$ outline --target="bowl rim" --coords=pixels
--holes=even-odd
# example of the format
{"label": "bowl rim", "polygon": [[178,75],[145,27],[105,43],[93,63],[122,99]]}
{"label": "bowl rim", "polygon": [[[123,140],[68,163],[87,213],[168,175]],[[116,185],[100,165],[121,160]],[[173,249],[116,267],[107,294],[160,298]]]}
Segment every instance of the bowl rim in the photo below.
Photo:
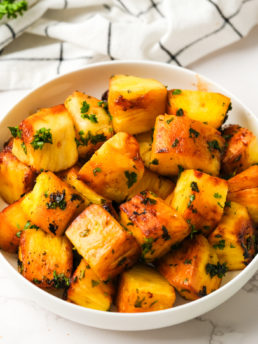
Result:
{"label": "bowl rim", "polygon": [[[236,291],[240,289],[247,280],[243,282],[245,275],[249,275],[248,280],[258,269],[258,253],[253,259],[244,269],[240,271],[238,275],[234,277],[224,285],[210,294],[197,300],[189,302],[185,304],[159,311],[136,313],[128,313],[108,312],[87,308],[68,302],[53,295],[38,287],[23,277],[8,261],[0,249],[0,262],[12,273],[13,277],[17,279],[26,287],[31,288],[40,295],[43,299],[47,299],[60,305],[76,311],[77,310],[84,313],[101,316],[104,322],[106,318],[121,319],[130,319],[134,318],[147,320],[150,318],[162,316],[165,314],[171,315],[181,310],[188,309],[189,311],[198,305],[202,305],[214,299],[228,291],[240,281],[240,284],[235,291],[228,296],[222,302],[211,308],[211,309],[217,306],[233,295]],[[175,70],[193,76],[200,75],[201,80],[219,89],[222,93],[227,95],[238,103],[254,121],[258,124],[258,120],[252,111],[235,96],[217,83],[206,77],[189,69],[161,62],[152,61],[146,60],[142,61],[130,60],[125,60],[121,61],[109,61],[94,63],[88,65],[82,68],[73,70],[58,76],[56,76],[42,83],[31,90],[14,105],[0,120],[0,128],[4,120],[20,105],[35,93],[48,86],[53,82],[57,81],[60,82],[63,78],[70,77],[75,73],[91,69],[108,66],[114,64],[119,66],[134,65],[165,67],[172,71]],[[184,321],[194,318],[191,316]],[[105,326],[97,326],[95,327],[105,328]],[[155,328],[160,328],[165,326],[159,326]]]}

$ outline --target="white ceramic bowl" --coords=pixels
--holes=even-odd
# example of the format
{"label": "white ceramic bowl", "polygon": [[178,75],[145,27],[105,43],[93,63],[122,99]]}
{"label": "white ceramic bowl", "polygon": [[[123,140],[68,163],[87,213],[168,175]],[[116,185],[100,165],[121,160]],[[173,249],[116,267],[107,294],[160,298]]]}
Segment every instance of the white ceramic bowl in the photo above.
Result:
{"label": "white ceramic bowl", "polygon": [[[46,107],[62,103],[67,96],[75,90],[84,91],[88,94],[98,97],[108,88],[108,79],[113,74],[121,73],[153,78],[159,80],[170,88],[203,89],[210,91],[217,91],[229,96],[232,100],[233,109],[229,117],[229,123],[237,123],[252,130],[258,137],[258,121],[248,108],[241,103],[237,98],[221,87],[211,81],[188,70],[160,63],[124,61],[122,62],[110,62],[91,65],[83,69],[56,78],[33,91],[18,103],[4,118],[0,123],[0,148],[10,135],[7,126],[14,126],[30,114],[34,113],[37,108]],[[202,314],[218,306],[239,290],[252,276],[258,268],[258,254],[253,260],[242,272],[228,272],[223,280],[223,286],[211,294],[196,301],[187,302],[178,297],[175,307],[167,310],[146,313],[132,314],[125,314],[92,310],[69,303],[37,287],[25,279],[17,271],[17,261],[15,256],[2,252],[0,256],[0,264],[8,270],[14,281],[27,294],[41,306],[59,315],[82,324],[104,329],[119,330],[143,330],[160,328],[184,322]],[[4,203],[0,199],[0,209],[4,207]]]}

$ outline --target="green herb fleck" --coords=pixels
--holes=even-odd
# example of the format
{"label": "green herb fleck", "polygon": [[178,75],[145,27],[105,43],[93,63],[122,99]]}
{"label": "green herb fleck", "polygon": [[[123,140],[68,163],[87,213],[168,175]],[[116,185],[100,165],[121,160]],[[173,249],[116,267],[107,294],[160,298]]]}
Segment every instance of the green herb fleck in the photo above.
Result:
{"label": "green herb fleck", "polygon": [[195,195],[193,194],[191,194],[189,200],[187,207],[190,208],[192,204],[195,199]]}
{"label": "green herb fleck", "polygon": [[150,164],[156,165],[160,164],[159,163],[158,159],[155,159],[151,161]]}
{"label": "green herb fleck", "polygon": [[172,95],[178,95],[182,93],[183,92],[179,89],[175,89],[173,90],[172,91]]}
{"label": "green herb fleck", "polygon": [[215,244],[214,243],[213,248],[217,249],[217,248],[221,250],[223,250],[225,247],[225,240],[220,240]]}
{"label": "green herb fleck", "polygon": [[66,209],[67,204],[65,200],[65,197],[66,193],[64,189],[62,192],[56,191],[58,192],[52,193],[51,192],[49,199],[50,197],[50,202],[46,203],[47,209],[55,209],[58,207],[62,210]]}
{"label": "green herb fleck", "polygon": [[142,253],[143,257],[152,250],[152,246],[154,239],[152,238],[145,238],[144,243],[142,245]]}
{"label": "green herb fleck", "polygon": [[[22,137],[22,131],[17,127],[19,126],[14,126],[16,127],[8,127],[8,128],[10,131],[12,136],[15,138],[17,137],[20,138]],[[0,18],[1,16],[1,11],[0,13]],[[0,5],[1,7],[1,2]]]}
{"label": "green herb fleck", "polygon": [[96,174],[102,171],[101,168],[97,167],[93,169],[93,173],[95,177],[96,175]]}
{"label": "green herb fleck", "polygon": [[148,197],[146,197],[146,199],[145,197],[141,203],[145,205],[150,204],[150,205],[154,205],[158,202],[156,200]]}
{"label": "green herb fleck", "polygon": [[183,109],[181,108],[176,111],[176,116],[179,116],[180,117],[184,115]]}
{"label": "green herb fleck", "polygon": [[192,263],[192,259],[186,259],[184,262],[185,265],[191,265]]}
{"label": "green herb fleck", "polygon": [[208,148],[210,151],[217,150],[220,152],[222,152],[222,150],[220,146],[219,145],[218,141],[217,140],[213,140],[211,141],[207,141],[208,147]]}
{"label": "green herb fleck", "polygon": [[175,140],[172,145],[172,147],[176,147],[178,145],[179,141],[180,140],[176,139]]}
{"label": "green herb fleck", "polygon": [[82,114],[84,114],[88,112],[89,111],[90,105],[85,101],[83,101],[81,105],[81,106],[80,110]]}
{"label": "green herb fleck", "polygon": [[134,306],[136,308],[141,308],[142,306],[142,304],[145,299],[145,298],[144,296],[141,300],[138,295],[135,303]]}
{"label": "green herb fleck", "polygon": [[218,193],[214,193],[213,197],[214,195],[214,198],[218,198],[216,199],[221,198],[222,198],[222,195]]}
{"label": "green herb fleck", "polygon": [[177,165],[179,170],[179,173],[178,175],[179,177],[184,170],[184,167],[180,165]]}
{"label": "green herb fleck", "polygon": [[162,233],[163,231],[162,237],[164,240],[165,241],[169,240],[170,238],[171,240],[171,237],[168,232],[167,228],[163,225],[162,228]]}
{"label": "green herb fleck", "polygon": [[194,129],[190,127],[189,130],[189,137],[192,138],[197,138],[199,136],[199,132]]}
{"label": "green herb fleck", "polygon": [[190,186],[191,186],[192,191],[199,192],[199,190],[198,186],[196,182],[192,182]]}
{"label": "green herb fleck", "polygon": [[40,149],[41,151],[45,143],[53,144],[51,143],[53,143],[52,139],[52,135],[50,131],[50,129],[42,128],[38,130],[37,130],[33,140],[31,143],[32,147],[36,150]]}
{"label": "green herb fleck", "polygon": [[222,278],[228,270],[226,263],[220,264],[218,261],[217,264],[213,264],[207,263],[205,269],[207,274],[209,274],[211,278],[212,278],[217,275],[220,278]]}
{"label": "green herb fleck", "polygon": [[27,155],[27,148],[24,142],[23,143],[22,141],[21,146],[25,154]]}
{"label": "green herb fleck", "polygon": [[174,120],[174,117],[171,118],[166,121],[168,125],[169,124]]}
{"label": "green herb fleck", "polygon": [[64,273],[57,274],[55,270],[53,273],[53,279],[54,287],[57,288],[62,288],[69,287],[70,283],[70,279],[66,276],[65,277]]}
{"label": "green herb fleck", "polygon": [[99,285],[100,283],[100,282],[95,280],[91,280],[91,283],[93,288]]}
{"label": "green herb fleck", "polygon": [[87,146],[89,142],[90,144],[91,142],[94,146],[95,145],[100,142],[104,142],[107,139],[105,135],[104,134],[100,134],[92,135],[91,131],[88,131],[87,135],[85,135],[84,131],[80,130],[78,134],[79,134],[79,139],[75,138],[75,139],[77,146],[77,147],[82,146]]}
{"label": "green herb fleck", "polygon": [[134,185],[133,184],[137,182],[137,174],[134,172],[125,171],[124,173],[126,178],[127,178],[127,182],[128,188],[130,188]]}
{"label": "green herb fleck", "polygon": [[35,278],[33,278],[33,283],[36,284],[40,284],[41,282],[41,281]]}

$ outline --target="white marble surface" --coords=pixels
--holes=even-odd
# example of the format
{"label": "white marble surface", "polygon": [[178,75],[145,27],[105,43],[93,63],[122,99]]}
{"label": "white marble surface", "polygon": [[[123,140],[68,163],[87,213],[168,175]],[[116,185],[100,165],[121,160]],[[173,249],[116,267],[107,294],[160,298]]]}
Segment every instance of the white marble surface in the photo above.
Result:
{"label": "white marble surface", "polygon": [[[245,287],[229,300],[214,310],[198,318],[183,324],[159,330],[140,332],[116,332],[100,330],[83,326],[64,319],[38,306],[20,291],[8,274],[0,264],[0,344],[12,344],[17,342],[21,344],[42,343],[48,341],[48,343],[92,343],[96,344],[109,343],[137,344],[148,343],[207,344],[258,344],[258,272]],[[191,69],[203,74],[218,82],[237,96],[250,107],[253,112],[258,115],[258,103],[257,99],[258,85],[258,28],[255,28],[247,38],[236,44],[211,55],[192,65]],[[0,117],[4,115],[18,99],[24,96],[27,91],[0,92]]]}

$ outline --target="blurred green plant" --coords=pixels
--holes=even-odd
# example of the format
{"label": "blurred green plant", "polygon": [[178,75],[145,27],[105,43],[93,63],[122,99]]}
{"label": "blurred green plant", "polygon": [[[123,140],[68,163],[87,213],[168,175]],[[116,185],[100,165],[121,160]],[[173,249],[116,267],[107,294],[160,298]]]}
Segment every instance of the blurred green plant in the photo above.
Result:
{"label": "blurred green plant", "polygon": [[23,15],[23,12],[27,10],[28,9],[28,5],[27,1],[21,0],[23,1],[9,0],[0,0],[0,20],[5,16],[7,16],[7,18],[17,18],[18,15]]}

